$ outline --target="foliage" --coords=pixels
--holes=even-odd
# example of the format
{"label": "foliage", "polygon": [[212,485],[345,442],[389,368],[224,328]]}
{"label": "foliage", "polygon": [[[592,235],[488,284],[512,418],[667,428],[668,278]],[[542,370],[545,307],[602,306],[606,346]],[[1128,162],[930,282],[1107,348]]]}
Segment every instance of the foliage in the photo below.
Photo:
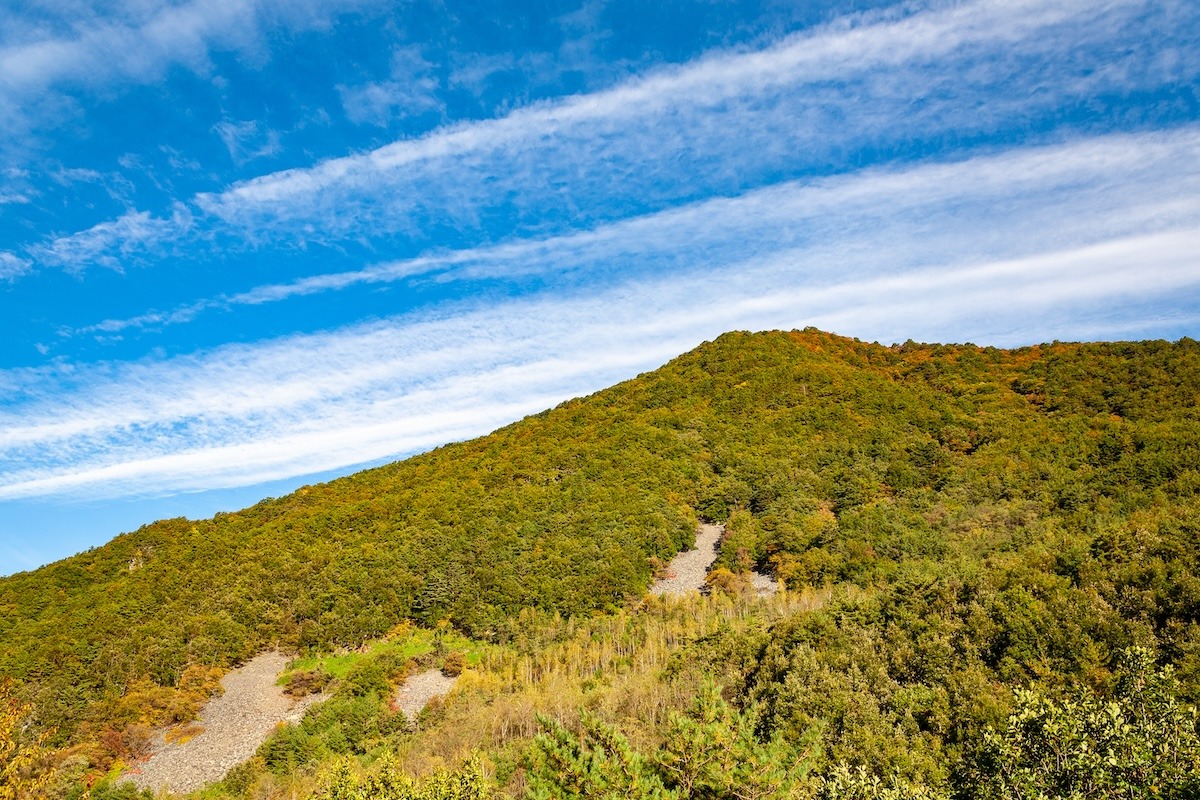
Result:
{"label": "foliage", "polygon": [[535,739],[530,761],[530,799],[555,798],[656,800],[670,798],[681,800],[718,800],[725,798],[764,800],[796,796],[808,769],[802,754],[778,736],[764,742],[754,733],[754,716],[737,712],[722,699],[714,683],[706,682],[686,714],[672,714],[665,728],[663,739],[652,758],[637,753],[622,734],[587,711],[580,714],[580,731],[576,735],[555,720],[539,717],[543,730]]}
{"label": "foliage", "polygon": [[292,671],[288,676],[284,687],[287,694],[297,698],[319,693],[328,686],[333,676],[323,669],[319,668]]}
{"label": "foliage", "polygon": [[342,761],[334,768],[322,797],[332,800],[488,800],[491,793],[478,761],[473,761],[457,771],[438,770],[423,781],[416,781],[398,769],[393,761],[385,760],[377,771],[365,776],[356,771],[350,762]]}
{"label": "foliage", "polygon": [[796,751],[798,743],[787,742],[777,734],[763,742],[755,730],[756,720],[753,714],[739,713],[723,700],[714,684],[706,683],[687,713],[672,715],[655,758],[655,763],[667,784],[677,789],[681,798],[709,800],[731,797],[747,800],[788,797],[801,785],[809,766],[805,759],[805,753]]}
{"label": "foliage", "polygon": [[983,763],[976,777],[976,797],[1010,800],[1029,800],[1046,797],[1079,798],[1192,798],[1200,796],[1200,739],[1195,708],[1181,706],[1176,696],[1177,682],[1170,667],[1154,670],[1152,653],[1140,647],[1126,651],[1114,697],[1108,701],[1086,691],[1057,700],[1026,690],[1017,690],[1016,708],[1003,731],[989,731],[984,741]]}
{"label": "foliage", "polygon": [[15,695],[12,680],[0,680],[0,800],[15,800],[36,795],[48,782],[49,776],[33,774],[42,753],[41,747],[47,737],[46,733],[31,737],[27,727],[27,720],[32,705],[20,701]]}
{"label": "foliage", "polygon": [[457,677],[461,675],[466,665],[466,656],[460,651],[452,651],[445,656],[441,669],[442,673],[448,677]]}
{"label": "foliage", "polygon": [[[481,437],[207,520],[165,520],[43,569],[0,580],[0,670],[34,706],[27,719],[65,759],[84,759],[94,771],[137,752],[151,726],[190,720],[228,667],[272,645],[299,652],[297,690],[332,677],[335,696],[265,750],[261,782],[282,781],[344,754],[367,760],[384,748],[429,767],[480,745],[508,765],[520,763],[540,711],[560,720],[580,706],[601,710],[635,752],[654,752],[682,717],[695,738],[717,737],[716,718],[686,716],[687,697],[703,673],[720,682],[761,748],[778,741],[804,755],[806,791],[872,797],[905,790],[967,793],[979,744],[1023,703],[1011,690],[1027,686],[1059,708],[1080,685],[1102,697],[1115,685],[1114,656],[1134,644],[1149,647],[1174,668],[1179,703],[1200,702],[1200,346],[1195,341],[1045,345],[1009,350],[961,345],[874,345],[810,331],[727,335],[648,374]],[[387,707],[388,692],[411,658],[463,649],[444,628],[416,654],[386,634],[409,621],[431,628],[445,620],[492,649],[471,653],[474,710],[451,703],[442,721],[411,734]],[[641,599],[653,572],[691,540],[698,517],[728,525],[710,598],[672,607]],[[772,571],[794,597],[821,598],[818,604],[756,603],[739,590],[749,568]],[[667,793],[677,790],[657,762],[646,762]],[[731,716],[722,742],[743,741]],[[514,791],[523,791],[518,767],[506,768]]]}
{"label": "foliage", "polygon": [[587,712],[580,715],[580,731],[578,736],[556,721],[545,717],[538,717],[543,730],[535,739],[529,766],[530,778],[529,799],[536,800],[674,800],[681,797],[680,793],[666,788],[650,760],[633,750],[625,736]]}
{"label": "foliage", "polygon": [[834,767],[820,782],[818,800],[947,800],[948,796],[940,791],[921,784],[913,784],[899,778],[886,781],[862,767],[851,767],[843,762]]}

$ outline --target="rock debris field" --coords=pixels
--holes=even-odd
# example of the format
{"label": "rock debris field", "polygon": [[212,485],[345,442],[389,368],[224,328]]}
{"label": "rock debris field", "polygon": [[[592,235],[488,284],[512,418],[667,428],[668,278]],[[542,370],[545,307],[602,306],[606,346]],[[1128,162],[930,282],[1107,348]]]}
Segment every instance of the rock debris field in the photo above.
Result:
{"label": "rock debris field", "polygon": [[[160,732],[152,743],[153,754],[147,760],[130,768],[123,778],[142,788],[157,791],[165,788],[174,793],[190,792],[222,778],[231,768],[248,760],[280,723],[298,723],[311,705],[324,699],[325,695],[313,695],[297,701],[287,696],[275,682],[289,661],[288,656],[268,651],[222,678],[223,694],[208,702],[197,720],[203,731],[184,743],[167,743]],[[411,722],[434,697],[446,695],[454,686],[458,679],[445,676],[436,668],[409,678],[396,694],[396,705]]]}
{"label": "rock debris field", "polygon": [[[650,594],[680,596],[692,591],[704,591],[705,581],[709,569],[717,557],[720,540],[724,533],[723,525],[701,524],[697,532],[695,549],[679,553],[671,561],[668,568],[668,577],[656,581],[650,588]],[[752,587],[758,596],[768,596],[776,593],[779,588],[778,583],[768,575],[753,571],[750,575]]]}
{"label": "rock debris field", "polygon": [[396,707],[403,712],[411,726],[417,716],[433,698],[447,695],[459,678],[445,676],[439,669],[431,669],[408,678],[395,695]]}
{"label": "rock debris field", "polygon": [[324,698],[320,695],[313,695],[297,701],[287,696],[275,682],[288,662],[288,657],[278,652],[266,652],[222,678],[223,694],[207,703],[198,720],[204,731],[184,743],[166,743],[161,733],[155,738],[152,757],[131,767],[126,777],[139,787],[156,791],[163,788],[176,793],[188,792],[221,778],[233,767],[249,759],[280,722],[299,722],[308,707]]}
{"label": "rock debris field", "polygon": [[717,557],[719,541],[724,531],[720,525],[702,524],[697,532],[695,549],[679,553],[672,560],[668,568],[668,577],[658,580],[652,585],[650,593],[654,595],[680,595],[703,589],[708,570]]}
{"label": "rock debris field", "polygon": [[[287,696],[275,682],[289,661],[288,657],[278,652],[266,652],[222,678],[223,694],[207,703],[198,720],[203,732],[182,743],[167,743],[160,732],[152,744],[152,755],[145,761],[130,768],[124,778],[142,788],[180,793],[192,791],[224,777],[229,769],[249,759],[280,723],[299,722],[309,706],[324,699],[324,695],[313,695],[297,701]],[[716,558],[724,529],[721,525],[704,524],[698,527],[695,548],[678,554],[669,565],[667,577],[654,583],[650,590],[653,595],[680,595],[704,589],[707,573]],[[396,706],[411,722],[433,698],[448,694],[458,680],[431,669],[410,677],[395,695]],[[750,574],[752,587],[760,597],[777,593],[779,586],[769,575],[755,572]]]}

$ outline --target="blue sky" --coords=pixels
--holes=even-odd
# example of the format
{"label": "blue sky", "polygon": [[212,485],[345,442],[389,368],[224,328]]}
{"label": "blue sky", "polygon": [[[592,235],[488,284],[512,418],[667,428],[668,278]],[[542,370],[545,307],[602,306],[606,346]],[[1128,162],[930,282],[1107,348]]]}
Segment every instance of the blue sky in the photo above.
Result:
{"label": "blue sky", "polygon": [[932,340],[1011,345],[1048,341],[1200,336],[1200,6],[1188,0],[984,0],[957,2],[375,2],[371,0],[17,0],[0,11],[0,574],[36,567],[163,516],[203,516],[472,435],[652,368],[726,330],[816,326],[870,341]]}

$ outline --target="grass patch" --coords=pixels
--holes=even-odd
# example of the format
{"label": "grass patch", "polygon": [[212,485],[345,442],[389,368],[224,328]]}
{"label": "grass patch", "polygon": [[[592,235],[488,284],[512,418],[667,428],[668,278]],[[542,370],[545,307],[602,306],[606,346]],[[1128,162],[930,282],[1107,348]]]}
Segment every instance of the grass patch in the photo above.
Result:
{"label": "grass patch", "polygon": [[476,666],[482,662],[486,645],[469,639],[448,628],[434,630],[416,627],[406,623],[400,625],[384,638],[370,643],[359,651],[327,654],[316,654],[297,658],[290,662],[277,681],[277,685],[286,685],[292,673],[317,669],[323,670],[335,679],[342,680],[362,661],[388,655],[404,660],[428,655],[440,649],[448,651],[460,651],[464,653],[468,666]]}

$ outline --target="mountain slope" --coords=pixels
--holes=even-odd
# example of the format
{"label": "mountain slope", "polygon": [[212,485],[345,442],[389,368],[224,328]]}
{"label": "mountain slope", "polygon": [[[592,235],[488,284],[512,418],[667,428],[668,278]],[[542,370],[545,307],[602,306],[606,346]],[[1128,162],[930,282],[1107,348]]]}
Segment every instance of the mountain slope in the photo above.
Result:
{"label": "mountain slope", "polygon": [[654,558],[665,559],[690,541],[697,517],[729,522],[720,564],[730,569],[769,568],[791,588],[811,584],[885,585],[905,577],[908,564],[986,558],[1034,543],[1057,543],[1063,571],[1087,562],[1079,544],[1150,552],[1172,576],[1126,576],[1142,588],[1126,613],[1171,647],[1192,687],[1200,675],[1199,592],[1187,574],[1200,547],[1200,522],[1195,495],[1200,486],[1200,347],[1195,342],[1041,346],[1017,350],[913,344],[887,348],[808,330],[794,333],[728,334],[646,375],[503,428],[493,434],[201,521],[166,519],[60,563],[0,581],[0,673],[17,678],[57,743],[115,741],[133,725],[185,718],[210,691],[217,671],[266,648],[315,649],[360,645],[408,618],[428,624],[446,618],[474,637],[503,641],[514,632],[513,615],[527,607],[577,614],[617,607],[646,590]]}

